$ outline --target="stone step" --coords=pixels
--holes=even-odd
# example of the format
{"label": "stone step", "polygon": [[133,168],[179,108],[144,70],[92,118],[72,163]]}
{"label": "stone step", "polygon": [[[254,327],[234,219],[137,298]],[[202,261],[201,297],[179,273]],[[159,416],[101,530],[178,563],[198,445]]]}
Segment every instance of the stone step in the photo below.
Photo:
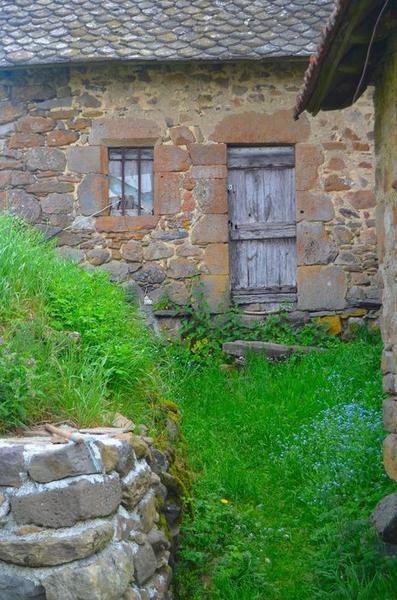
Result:
{"label": "stone step", "polygon": [[285,358],[296,352],[304,353],[308,353],[313,351],[318,352],[323,352],[327,351],[323,348],[308,346],[278,344],[269,342],[237,340],[233,342],[227,342],[222,345],[223,351],[228,354],[238,357],[244,357],[247,353],[252,352],[256,354],[260,354],[270,358]]}

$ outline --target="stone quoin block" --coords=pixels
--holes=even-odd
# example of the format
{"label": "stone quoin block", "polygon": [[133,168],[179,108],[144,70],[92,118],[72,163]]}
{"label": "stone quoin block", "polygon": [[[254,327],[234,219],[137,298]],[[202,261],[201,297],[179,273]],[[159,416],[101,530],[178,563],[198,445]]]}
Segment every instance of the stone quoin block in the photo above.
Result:
{"label": "stone quoin block", "polygon": [[297,246],[298,264],[305,265],[327,264],[333,261],[337,255],[337,250],[328,233],[327,233],[323,224],[318,222],[309,222],[303,221],[297,224]]}
{"label": "stone quoin block", "polygon": [[209,275],[203,274],[200,279],[200,289],[203,291],[205,299],[213,312],[222,312],[227,306],[229,302],[230,288],[229,277],[226,275]]}
{"label": "stone quoin block", "polygon": [[80,520],[106,516],[116,511],[121,499],[121,487],[118,475],[95,475],[76,478],[71,484],[68,480],[59,482],[57,487],[45,484],[19,495],[14,495],[11,499],[11,508],[15,521],[19,524],[32,523],[41,526],[55,528],[72,526]]}
{"label": "stone quoin block", "polygon": [[174,173],[157,173],[155,180],[155,196],[156,204],[158,207],[158,211],[160,215],[175,214],[181,211],[181,190],[182,180],[181,175]]}
{"label": "stone quoin block", "polygon": [[189,144],[188,148],[193,165],[206,165],[210,166],[217,165],[225,165],[227,160],[227,148],[226,144]]}
{"label": "stone quoin block", "polygon": [[297,221],[303,220],[310,221],[329,221],[333,219],[335,215],[335,210],[331,200],[331,196],[325,193],[318,192],[298,191],[296,192],[297,214]]}
{"label": "stone quoin block", "polygon": [[324,159],[323,153],[320,146],[313,144],[297,144],[295,150],[296,173],[295,178],[296,191],[305,191],[318,188],[319,170],[320,165],[323,163]]}
{"label": "stone quoin block", "polygon": [[191,240],[193,244],[222,243],[228,242],[228,219],[227,215],[219,214],[205,214],[192,226]]}
{"label": "stone quoin block", "polygon": [[177,146],[169,145],[160,145],[155,147],[154,154],[154,170],[157,172],[182,172],[188,170],[191,163],[189,153],[185,150]]}
{"label": "stone quoin block", "polygon": [[298,267],[298,275],[297,279],[298,293],[298,309],[303,310],[332,310],[344,308],[347,289],[347,284],[346,275],[342,268],[333,265],[321,266],[302,266]]}
{"label": "stone quoin block", "polygon": [[204,248],[203,265],[203,270],[204,270],[213,275],[227,275],[229,272],[229,251],[228,244],[223,243],[221,244],[215,243],[213,244],[209,244]]}
{"label": "stone quoin block", "polygon": [[207,214],[226,214],[228,211],[227,184],[227,180],[223,178],[215,179],[203,179],[201,178],[196,180],[196,185],[193,191],[193,195],[201,212]]}

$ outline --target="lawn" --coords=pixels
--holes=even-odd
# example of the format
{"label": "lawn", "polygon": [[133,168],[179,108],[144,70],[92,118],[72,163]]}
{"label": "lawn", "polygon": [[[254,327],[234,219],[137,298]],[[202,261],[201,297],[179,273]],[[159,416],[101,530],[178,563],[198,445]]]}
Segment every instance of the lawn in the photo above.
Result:
{"label": "lawn", "polygon": [[177,572],[178,597],[182,600],[214,599],[231,600],[280,600],[329,599],[391,600],[397,597],[397,567],[395,559],[385,557],[369,526],[368,517],[379,499],[396,488],[383,472],[381,403],[383,395],[379,367],[381,346],[377,335],[364,333],[353,342],[337,344],[326,353],[295,357],[279,364],[252,357],[242,371],[222,372],[217,362],[209,360],[199,366],[179,360],[168,364],[173,393],[181,407],[191,469],[193,473],[193,520],[185,519],[182,531],[180,561]]}

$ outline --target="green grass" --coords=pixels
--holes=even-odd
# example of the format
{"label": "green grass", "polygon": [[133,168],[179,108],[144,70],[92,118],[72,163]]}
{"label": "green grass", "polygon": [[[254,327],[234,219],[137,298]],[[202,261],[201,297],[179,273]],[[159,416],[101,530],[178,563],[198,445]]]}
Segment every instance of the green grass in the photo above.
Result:
{"label": "green grass", "polygon": [[379,499],[395,489],[383,471],[381,410],[380,343],[375,335],[365,335],[353,342],[337,345],[324,354],[313,354],[274,364],[252,356],[247,366],[239,372],[221,372],[217,364],[187,368],[185,361],[168,373],[183,414],[184,432],[188,443],[190,466],[195,476],[193,492],[194,521],[185,519],[177,578],[179,598],[185,600],[211,599],[216,600],[285,600],[324,599],[391,600],[397,598],[397,566],[395,560],[384,557],[368,523],[368,517]]}
{"label": "green grass", "polygon": [[[111,420],[113,411],[119,411],[135,419],[149,418],[151,411],[151,400],[157,396],[159,386],[154,361],[154,344],[134,305],[127,302],[123,290],[109,282],[106,274],[99,271],[88,273],[71,263],[59,258],[51,245],[47,244],[39,233],[16,219],[0,216],[0,430],[5,430],[45,419],[61,420],[68,419],[80,425],[100,424]],[[77,342],[67,332],[77,332],[81,339]]]}

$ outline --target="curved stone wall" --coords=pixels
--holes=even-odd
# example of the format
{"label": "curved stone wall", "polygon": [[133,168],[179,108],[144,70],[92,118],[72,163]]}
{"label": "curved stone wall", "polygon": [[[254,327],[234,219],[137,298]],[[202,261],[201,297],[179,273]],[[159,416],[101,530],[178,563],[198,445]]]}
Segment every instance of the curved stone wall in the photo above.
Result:
{"label": "curved stone wall", "polygon": [[94,429],[86,432],[84,443],[67,442],[53,445],[49,436],[0,439],[0,600],[158,600],[170,598],[171,563],[179,530],[178,526],[181,510],[177,485],[168,471],[172,460],[171,453],[163,453],[153,447],[151,439],[112,429]]}

